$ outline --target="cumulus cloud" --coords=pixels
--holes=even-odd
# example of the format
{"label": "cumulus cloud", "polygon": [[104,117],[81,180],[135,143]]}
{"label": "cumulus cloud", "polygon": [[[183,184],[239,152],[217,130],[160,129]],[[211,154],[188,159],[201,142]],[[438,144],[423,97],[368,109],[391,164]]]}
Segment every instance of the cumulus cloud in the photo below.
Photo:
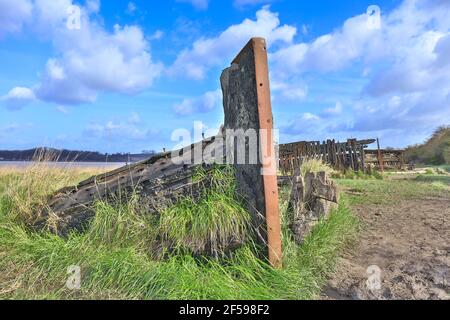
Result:
{"label": "cumulus cloud", "polygon": [[133,112],[128,118],[127,120],[110,120],[103,123],[93,122],[90,123],[84,128],[83,135],[88,138],[119,141],[142,141],[149,140],[159,132],[155,129],[149,129],[142,125],[139,114]]}
{"label": "cumulus cloud", "polygon": [[0,0],[0,38],[4,36],[9,33],[16,33],[21,31],[25,24],[29,23],[31,21],[32,13],[32,8],[33,8],[31,0]]}
{"label": "cumulus cloud", "polygon": [[273,98],[278,100],[280,98],[287,100],[296,101],[301,101],[305,99],[308,93],[308,88],[306,84],[302,81],[291,79],[287,81],[274,78],[271,81],[271,89],[273,93]]}
{"label": "cumulus cloud", "polygon": [[24,87],[14,87],[16,88],[11,89],[7,94],[0,98],[0,102],[1,101],[5,104],[7,108],[14,110],[19,109],[23,107],[36,99],[34,93],[31,89]]}
{"label": "cumulus cloud", "polygon": [[326,108],[322,113],[322,117],[331,117],[342,114],[343,110],[343,105],[339,100],[335,105],[334,107]]}
{"label": "cumulus cloud", "polygon": [[173,109],[177,115],[189,115],[195,113],[201,113],[208,112],[221,105],[222,101],[222,93],[220,89],[215,91],[209,91],[198,97],[185,99],[181,102],[175,105]]}
{"label": "cumulus cloud", "polygon": [[318,129],[321,123],[321,119],[318,115],[311,113],[305,113],[300,116],[290,121],[289,125],[281,127],[281,133],[291,135],[300,135],[318,131]]}
{"label": "cumulus cloud", "polygon": [[450,123],[450,89],[438,89],[425,92],[406,94],[398,96],[393,96],[387,99],[378,99],[371,101],[363,101],[356,103],[352,111],[353,118],[351,123],[345,124],[342,123],[330,126],[330,131],[337,132],[341,131],[346,132],[352,131],[363,132],[380,132],[386,130],[397,130],[405,132],[427,132],[441,125]]}
{"label": "cumulus cloud", "polygon": [[202,38],[194,42],[193,47],[184,49],[179,55],[169,70],[169,74],[183,77],[185,76],[197,80],[205,78],[207,71],[213,67],[222,66],[233,58],[236,54],[246,43],[252,37],[262,37],[266,38],[269,47],[276,43],[291,43],[297,31],[295,27],[286,25],[280,25],[280,21],[277,13],[272,12],[267,5],[256,13],[256,20],[245,19],[242,23],[230,26],[216,37],[210,38]]}
{"label": "cumulus cloud", "polygon": [[89,13],[98,13],[100,10],[100,0],[87,0],[86,3],[86,8]]}
{"label": "cumulus cloud", "polygon": [[332,33],[321,36],[310,43],[298,43],[282,48],[271,55],[271,60],[275,65],[278,70],[289,74],[293,72],[300,73],[311,71],[329,72],[341,69],[349,65],[353,60],[362,57],[366,51],[378,47],[378,42],[374,40],[379,30],[371,28],[367,22],[367,15],[363,14],[358,16],[348,19],[340,29]]}
{"label": "cumulus cloud", "polygon": [[[76,104],[94,102],[99,94],[103,92],[113,92],[125,94],[136,94],[151,86],[153,82],[162,72],[163,68],[162,64],[153,62],[150,51],[150,46],[139,26],[123,26],[115,25],[112,32],[106,31],[91,15],[99,10],[100,2],[92,0],[87,2],[85,7],[81,7],[79,28],[67,28],[68,9],[72,4],[72,0],[34,0],[33,19],[35,23],[37,32],[42,32],[50,37],[55,49],[56,55],[48,60],[40,81],[35,90],[36,97],[41,100],[61,104]],[[14,15],[12,11],[8,14]],[[9,9],[14,10],[14,6]]]}
{"label": "cumulus cloud", "polygon": [[435,47],[434,52],[436,55],[436,65],[437,67],[441,66],[445,66],[447,67],[450,63],[450,34],[447,34],[447,35],[440,38],[437,43]]}
{"label": "cumulus cloud", "polygon": [[[367,23],[367,14],[363,14],[347,19],[342,26],[331,33],[323,35],[310,42],[291,43],[271,53],[272,77],[287,82],[294,77],[301,77],[313,73],[317,75],[337,74],[345,77],[356,68],[361,68],[362,79],[365,83],[361,91],[355,87],[353,93],[346,93],[346,97],[354,101],[345,111],[341,105],[336,104],[334,108],[326,107],[319,112],[321,120],[319,126],[323,136],[328,133],[349,135],[349,132],[362,134],[371,132],[371,134],[396,130],[397,135],[422,132],[424,134],[437,126],[450,122],[450,19],[450,1],[404,0],[396,9],[381,15],[381,28],[372,28]],[[286,126],[285,132],[297,135],[303,126],[292,123]],[[306,121],[305,127],[310,128],[309,123],[318,119],[300,119],[296,121]]]}

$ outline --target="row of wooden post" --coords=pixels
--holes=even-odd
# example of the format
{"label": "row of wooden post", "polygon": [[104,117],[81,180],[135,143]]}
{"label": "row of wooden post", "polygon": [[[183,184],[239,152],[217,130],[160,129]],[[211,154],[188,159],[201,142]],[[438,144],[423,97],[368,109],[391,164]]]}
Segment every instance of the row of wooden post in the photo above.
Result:
{"label": "row of wooden post", "polygon": [[337,169],[338,170],[349,170],[366,172],[365,153],[365,147],[376,140],[371,140],[359,141],[355,139],[349,139],[344,143],[337,142],[334,140],[328,140],[321,143],[317,141],[311,142],[301,142],[279,145],[279,167],[282,172],[289,173],[300,167],[303,162],[308,159],[319,159]]}

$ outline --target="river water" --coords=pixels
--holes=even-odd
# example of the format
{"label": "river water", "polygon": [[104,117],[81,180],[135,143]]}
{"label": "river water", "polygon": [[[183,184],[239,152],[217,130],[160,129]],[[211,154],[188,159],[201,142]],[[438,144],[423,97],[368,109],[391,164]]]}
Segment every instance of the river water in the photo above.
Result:
{"label": "river water", "polygon": [[[127,164],[126,163],[114,162],[46,162],[45,164],[50,167],[67,168],[88,168],[109,169],[113,169],[121,167]],[[37,162],[19,161],[0,161],[0,168],[7,167],[21,168],[25,168],[34,164]]]}

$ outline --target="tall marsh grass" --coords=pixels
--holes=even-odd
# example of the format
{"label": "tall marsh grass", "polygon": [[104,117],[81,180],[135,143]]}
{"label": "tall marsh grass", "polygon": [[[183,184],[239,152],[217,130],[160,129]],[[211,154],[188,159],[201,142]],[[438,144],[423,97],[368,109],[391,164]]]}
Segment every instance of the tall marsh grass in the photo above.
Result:
{"label": "tall marsh grass", "polygon": [[190,198],[184,199],[172,207],[162,212],[159,221],[159,231],[162,237],[171,242],[175,248],[191,250],[195,253],[204,251],[208,248],[211,253],[217,256],[221,255],[224,248],[234,242],[238,244],[243,243],[251,232],[250,223],[250,215],[243,207],[242,203],[236,196],[234,173],[229,167],[217,167],[208,173],[204,170],[198,170],[193,180],[201,181],[207,179],[211,186],[207,188],[200,200],[196,201]]}
{"label": "tall marsh grass", "polygon": [[[337,253],[351,240],[357,229],[357,222],[345,206],[334,212],[327,221],[320,222],[302,246],[297,246],[292,239],[286,217],[289,213],[286,194],[282,195],[283,235],[284,256],[282,269],[274,269],[264,260],[260,259],[259,248],[248,238],[242,246],[230,254],[211,257],[199,256],[188,250],[176,250],[166,255],[164,259],[155,256],[155,245],[163,237],[182,246],[201,240],[204,236],[212,243],[220,244],[223,238],[231,237],[246,238],[248,215],[234,195],[234,179],[227,170],[214,171],[213,187],[196,203],[185,200],[162,213],[160,217],[148,217],[136,211],[132,198],[128,203],[116,205],[100,202],[96,203],[96,214],[86,233],[72,233],[65,239],[47,232],[30,232],[18,218],[29,219],[34,207],[42,203],[46,197],[60,187],[76,182],[85,177],[88,172],[81,172],[37,167],[21,172],[0,173],[0,298],[39,299],[247,299],[311,299],[317,297],[328,273],[333,267]],[[66,288],[67,268],[73,264],[81,267],[82,283],[80,291]],[[204,179],[203,173],[199,172],[198,179]]]}
{"label": "tall marsh grass", "polygon": [[312,173],[325,172],[328,174],[332,174],[334,171],[331,167],[326,164],[320,159],[310,159],[303,161],[303,162],[300,167],[300,174],[305,177],[308,173]]}
{"label": "tall marsh grass", "polygon": [[79,168],[71,167],[70,163],[65,167],[52,167],[47,163],[58,160],[58,154],[43,149],[34,156],[32,164],[22,168],[12,167],[0,168],[0,178],[4,181],[3,186],[11,207],[12,212],[19,218],[26,222],[31,222],[35,217],[36,209],[45,206],[49,196],[64,187],[72,185],[90,176],[101,173],[101,170],[96,168]]}

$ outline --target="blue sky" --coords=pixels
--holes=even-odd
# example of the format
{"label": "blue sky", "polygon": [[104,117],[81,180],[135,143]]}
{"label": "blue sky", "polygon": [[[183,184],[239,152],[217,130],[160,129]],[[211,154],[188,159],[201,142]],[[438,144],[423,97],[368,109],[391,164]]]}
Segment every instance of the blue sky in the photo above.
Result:
{"label": "blue sky", "polygon": [[[178,142],[170,140],[172,132],[178,128],[192,129],[195,121],[202,121],[206,129],[219,128],[223,118],[219,78],[221,72],[251,36],[262,36],[268,40],[273,107],[276,126],[280,131],[280,142],[313,140],[380,137],[384,146],[401,147],[424,140],[438,125],[450,124],[450,2],[426,0],[335,1],[277,0],[188,0],[144,1],[0,0],[0,149],[21,149],[44,145],[53,147],[111,152],[136,152],[152,149],[172,148]],[[369,16],[366,9],[374,4],[381,10]]]}

